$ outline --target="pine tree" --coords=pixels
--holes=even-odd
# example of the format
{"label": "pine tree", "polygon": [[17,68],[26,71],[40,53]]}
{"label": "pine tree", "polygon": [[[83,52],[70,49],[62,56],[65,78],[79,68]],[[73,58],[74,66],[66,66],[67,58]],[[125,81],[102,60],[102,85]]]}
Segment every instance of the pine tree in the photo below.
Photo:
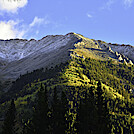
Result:
{"label": "pine tree", "polygon": [[88,125],[89,129],[89,133],[92,134],[94,134],[96,131],[96,119],[97,121],[96,117],[97,113],[96,114],[97,110],[96,112],[95,100],[94,93],[93,92],[94,88],[90,88],[89,90],[88,101],[88,107],[89,111],[88,112],[89,126]]}
{"label": "pine tree", "polygon": [[[47,114],[49,111],[48,102],[48,98],[47,93],[48,95],[46,87],[45,88],[44,90],[42,83],[41,86],[39,93],[38,91],[38,93],[37,106],[36,104],[35,110],[33,116],[33,122],[36,134],[42,134],[47,133],[48,129],[47,131],[48,127],[48,118]],[[44,91],[45,89],[45,93]]]}
{"label": "pine tree", "polygon": [[107,106],[107,102],[104,96],[104,92],[102,88],[101,82],[99,81],[97,85],[97,89],[96,96],[97,94],[96,100],[96,104],[97,108],[96,106],[97,114],[97,133],[103,134],[106,133],[108,133],[106,134],[110,133],[110,122],[109,111]]}
{"label": "pine tree", "polygon": [[68,90],[69,88],[69,92],[68,96],[69,94],[68,103],[68,108],[66,114],[66,119],[67,129],[66,133],[71,134],[76,134],[77,132],[77,117],[76,119],[77,115],[77,99],[76,95],[77,93],[75,88],[69,87]]}
{"label": "pine tree", "polygon": [[54,88],[54,93],[52,105],[52,110],[53,108],[52,113],[52,123],[53,127],[52,125],[53,129],[53,133],[55,134],[62,133],[60,132],[64,133],[64,128],[61,128],[64,126],[62,126],[64,121],[64,117],[63,112],[65,112],[61,110],[63,110],[62,107],[63,107],[61,102],[59,98],[58,99],[57,91],[57,87]]}
{"label": "pine tree", "polygon": [[48,100],[47,91],[46,86],[44,90],[42,83],[40,89],[38,92],[37,98],[37,102],[33,112],[33,115],[32,120],[27,123],[25,129],[24,133],[27,134],[45,134],[43,133],[47,134],[49,130],[48,131],[49,122],[48,111],[49,113]]}
{"label": "pine tree", "polygon": [[96,127],[95,121],[96,121],[95,107],[94,103],[95,104],[94,96],[92,91],[93,90],[89,89],[90,92],[88,93],[87,91],[89,90],[87,89],[86,88],[85,97],[83,100],[81,99],[78,110],[78,133],[83,134],[91,133],[89,134],[95,133]]}
{"label": "pine tree", "polygon": [[14,134],[15,132],[14,128],[15,124],[15,118],[16,110],[14,102],[14,100],[13,98],[9,107],[5,116],[3,128],[3,130],[2,134]]}
{"label": "pine tree", "polygon": [[61,98],[61,110],[62,118],[61,131],[62,133],[66,133],[67,127],[67,123],[66,116],[68,109],[68,104],[67,97],[64,91],[62,91]]}
{"label": "pine tree", "polygon": [[85,96],[84,100],[81,100],[80,103],[78,111],[78,116],[79,120],[77,121],[79,121],[79,125],[78,129],[80,134],[84,134],[88,133],[89,126],[88,128],[89,122],[89,112],[88,114],[89,110],[89,107],[87,97],[88,97],[87,92],[86,90],[85,95]]}

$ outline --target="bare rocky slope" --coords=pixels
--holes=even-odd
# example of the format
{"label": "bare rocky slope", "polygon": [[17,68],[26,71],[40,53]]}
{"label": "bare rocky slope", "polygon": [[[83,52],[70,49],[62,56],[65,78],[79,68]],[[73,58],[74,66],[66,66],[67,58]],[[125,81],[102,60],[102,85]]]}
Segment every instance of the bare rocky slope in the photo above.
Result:
{"label": "bare rocky slope", "polygon": [[79,57],[79,56],[83,58],[89,57],[102,60],[109,60],[111,59],[117,62],[121,62],[129,65],[133,65],[134,59],[134,47],[132,46],[120,45],[115,45],[92,39],[86,38],[82,35],[73,33],[68,33],[70,34],[62,35],[49,35],[45,37],[40,40],[33,40],[35,39],[28,40],[18,39],[4,40],[0,40],[0,80],[3,81],[12,81],[16,80],[19,76],[28,72],[30,72],[37,69],[49,67],[57,65],[70,59],[71,58],[75,57]]}
{"label": "bare rocky slope", "polygon": [[[33,39],[28,41],[29,40],[19,40],[19,39],[4,41],[0,41],[0,45],[1,67],[0,65],[1,73],[1,79],[15,79],[21,75],[43,67],[44,68],[51,66],[53,66],[62,62],[64,62],[69,59],[68,52],[69,49],[73,47],[73,45],[77,40],[77,38],[71,34],[69,34],[64,36],[62,35],[55,35],[57,36],[50,35],[45,37],[38,41]],[[4,64],[3,62],[4,60]]]}

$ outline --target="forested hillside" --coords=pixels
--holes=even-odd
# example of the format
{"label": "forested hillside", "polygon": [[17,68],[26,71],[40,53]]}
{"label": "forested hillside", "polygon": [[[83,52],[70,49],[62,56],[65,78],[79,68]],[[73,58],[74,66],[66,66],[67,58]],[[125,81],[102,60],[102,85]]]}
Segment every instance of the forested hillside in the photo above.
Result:
{"label": "forested hillside", "polygon": [[[6,133],[8,129],[8,131],[15,131],[12,133],[35,134],[53,133],[55,134],[62,133],[66,133],[70,134],[74,133],[79,134],[105,134],[103,133],[115,134],[119,133],[126,134],[132,134],[134,131],[134,100],[133,96],[134,82],[134,66],[128,66],[124,64],[120,63],[120,64],[115,63],[111,60],[103,61],[95,59],[89,58],[84,58],[77,57],[65,63],[50,69],[44,69],[36,70],[31,73],[27,73],[15,81],[8,93],[1,93],[0,119],[1,129],[0,129],[2,133]],[[12,115],[8,113],[13,113],[11,118],[7,117]],[[7,123],[7,119],[11,121],[10,123]]]}

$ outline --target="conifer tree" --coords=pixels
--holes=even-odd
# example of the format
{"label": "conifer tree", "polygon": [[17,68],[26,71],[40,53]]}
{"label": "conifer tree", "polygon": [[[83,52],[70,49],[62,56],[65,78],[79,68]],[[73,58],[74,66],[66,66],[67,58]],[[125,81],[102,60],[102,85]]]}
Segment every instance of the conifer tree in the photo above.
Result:
{"label": "conifer tree", "polygon": [[74,134],[77,133],[77,117],[76,119],[77,115],[77,103],[76,92],[75,88],[69,87],[68,90],[69,88],[69,92],[68,96],[69,94],[68,103],[68,108],[66,114],[66,121],[67,127],[66,125],[67,129],[66,133],[70,134]]}
{"label": "conifer tree", "polygon": [[38,90],[37,98],[37,102],[33,112],[33,116],[32,119],[27,125],[25,129],[24,133],[29,134],[45,134],[43,133],[47,134],[49,130],[48,131],[49,122],[48,115],[47,115],[49,111],[48,102],[48,101],[47,91],[46,86],[44,90],[42,83],[39,91]]}
{"label": "conifer tree", "polygon": [[97,87],[96,96],[97,94],[96,100],[96,104],[97,108],[96,106],[97,114],[97,133],[103,134],[106,133],[108,133],[106,134],[110,133],[110,121],[109,112],[107,106],[107,102],[104,96],[104,91],[103,91],[101,82],[100,81],[97,83]]}
{"label": "conifer tree", "polygon": [[64,116],[62,112],[63,112],[62,109],[62,104],[58,97],[57,92],[57,87],[55,87],[54,90],[53,100],[52,105],[52,121],[53,133],[57,134],[60,133],[61,133],[61,130],[63,134],[64,132],[64,131],[62,127],[63,122],[64,120],[63,116]]}
{"label": "conifer tree", "polygon": [[85,96],[84,100],[82,100],[80,101],[80,105],[78,111],[79,125],[78,129],[80,134],[84,133],[83,134],[89,133],[88,132],[89,126],[88,128],[89,122],[89,112],[88,114],[89,110],[89,107],[87,97],[88,99],[87,91],[85,92]]}
{"label": "conifer tree", "polygon": [[61,99],[61,108],[62,120],[61,131],[62,133],[66,133],[67,127],[67,123],[66,116],[68,109],[68,104],[67,97],[64,90],[63,92],[62,90]]}
{"label": "conifer tree", "polygon": [[[38,93],[37,106],[36,104],[35,111],[33,117],[33,123],[35,128],[36,128],[35,130],[36,134],[42,134],[47,133],[48,129],[48,118],[47,113],[49,112],[48,101],[48,95],[46,87],[45,88],[44,90],[42,83],[41,86],[39,93],[38,91]],[[45,93],[44,91],[45,89]]]}
{"label": "conifer tree", "polygon": [[14,100],[13,98],[9,107],[5,116],[3,128],[3,130],[2,134],[14,134],[15,132],[14,128],[15,124],[15,118],[16,110],[14,102]]}
{"label": "conifer tree", "polygon": [[59,108],[58,110],[59,106],[58,108],[59,103],[58,105],[59,102],[57,94],[57,89],[58,88],[54,87],[53,99],[52,104],[52,121],[51,126],[53,130],[53,132],[58,131],[57,128],[58,126],[57,117],[58,119],[57,115],[58,117],[58,112]]}
{"label": "conifer tree", "polygon": [[78,110],[78,133],[83,134],[92,133],[90,134],[95,133],[96,127],[95,121],[96,121],[95,107],[94,103],[95,105],[94,97],[93,93],[91,89],[89,89],[90,92],[88,93],[87,91],[89,90],[87,89],[86,88],[85,97],[83,100],[81,99]]}
{"label": "conifer tree", "polygon": [[89,126],[88,125],[89,129],[89,133],[94,134],[96,131],[96,119],[97,121],[96,117],[97,113],[95,103],[95,97],[93,92],[94,88],[92,86],[89,90],[88,101],[88,107],[89,111],[88,112]]}

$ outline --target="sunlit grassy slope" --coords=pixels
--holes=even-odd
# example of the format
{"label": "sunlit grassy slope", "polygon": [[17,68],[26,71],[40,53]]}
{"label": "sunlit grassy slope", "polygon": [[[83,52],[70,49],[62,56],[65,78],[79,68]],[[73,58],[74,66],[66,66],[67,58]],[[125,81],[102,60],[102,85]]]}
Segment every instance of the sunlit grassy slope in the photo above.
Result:
{"label": "sunlit grassy slope", "polygon": [[76,34],[74,33],[76,37],[81,41],[79,42],[74,44],[75,48],[70,50],[72,58],[73,57],[77,57],[85,59],[83,58],[89,58],[89,57],[94,59],[103,60],[108,60],[112,59],[115,63],[118,63],[118,60],[113,56],[114,55],[108,52],[108,51],[101,48],[98,41],[96,40],[87,38],[79,34]]}

